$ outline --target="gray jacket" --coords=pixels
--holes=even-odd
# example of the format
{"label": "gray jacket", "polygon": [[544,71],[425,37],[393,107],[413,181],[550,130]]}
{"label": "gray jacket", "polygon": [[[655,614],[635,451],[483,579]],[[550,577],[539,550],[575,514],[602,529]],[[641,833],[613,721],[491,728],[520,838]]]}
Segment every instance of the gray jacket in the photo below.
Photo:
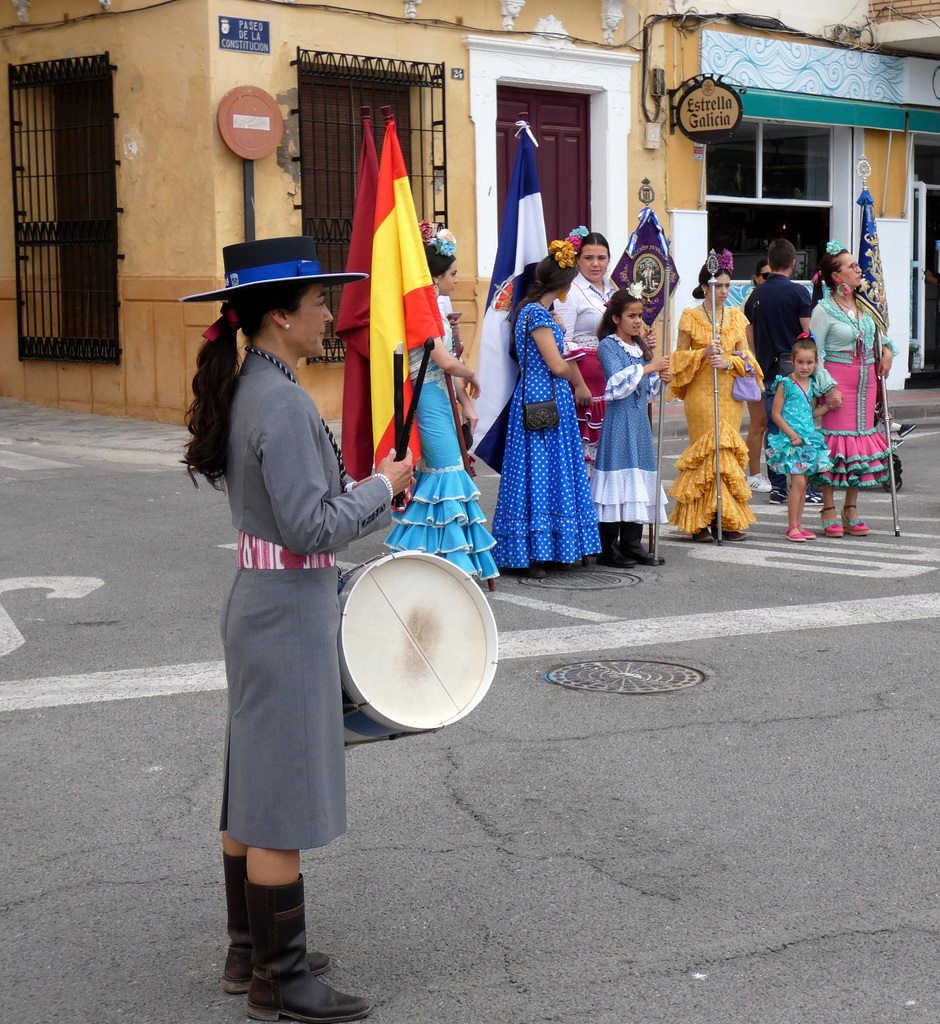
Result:
{"label": "gray jacket", "polygon": [[225,479],[235,529],[281,545],[297,555],[337,551],[349,542],[391,522],[389,492],[383,480],[374,479],[347,493],[343,492],[337,460],[312,397],[301,387],[291,382],[281,370],[263,358],[248,353],[237,379],[232,405]]}

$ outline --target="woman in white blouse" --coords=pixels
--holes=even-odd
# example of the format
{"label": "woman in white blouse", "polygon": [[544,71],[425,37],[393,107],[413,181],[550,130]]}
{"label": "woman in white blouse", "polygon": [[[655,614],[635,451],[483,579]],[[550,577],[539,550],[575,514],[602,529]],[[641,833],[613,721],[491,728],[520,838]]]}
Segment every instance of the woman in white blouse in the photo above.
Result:
{"label": "woman in white blouse", "polygon": [[[605,408],[604,394],[606,383],[598,358],[597,330],[614,289],[607,275],[610,259],[609,245],[605,237],[597,232],[590,232],[580,226],[568,237],[579,238],[581,243],[577,261],[579,271],[564,300],[556,302],[555,309],[564,331],[564,357],[570,361],[576,361],[582,382],[571,376],[571,385],[575,390],[579,431],[582,439],[586,467],[590,476],[595,460]],[[578,401],[578,385],[583,383],[590,392],[591,400]]]}

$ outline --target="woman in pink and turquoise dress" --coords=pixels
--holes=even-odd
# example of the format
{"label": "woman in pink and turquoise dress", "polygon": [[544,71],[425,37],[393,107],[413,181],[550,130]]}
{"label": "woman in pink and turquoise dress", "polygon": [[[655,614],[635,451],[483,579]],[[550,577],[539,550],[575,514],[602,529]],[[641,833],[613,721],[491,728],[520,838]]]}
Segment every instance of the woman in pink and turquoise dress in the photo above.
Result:
{"label": "woman in pink and turquoise dress", "polygon": [[[883,334],[880,363],[875,363],[875,321],[856,302],[856,293],[862,282],[862,273],[854,256],[836,241],[830,241],[820,262],[815,285],[811,329],[816,341],[822,368],[833,378],[842,398],[841,406],[824,414],[820,425],[833,463],[832,468],[811,478],[811,485],[821,487],[824,501],[821,513],[823,529],[827,536],[865,536],[870,530],[858,516],[857,499],[859,489],[875,487],[888,479],[890,446],[882,430],[874,425],[878,376],[887,376],[897,349]],[[846,491],[839,524],[834,498],[836,489]]]}

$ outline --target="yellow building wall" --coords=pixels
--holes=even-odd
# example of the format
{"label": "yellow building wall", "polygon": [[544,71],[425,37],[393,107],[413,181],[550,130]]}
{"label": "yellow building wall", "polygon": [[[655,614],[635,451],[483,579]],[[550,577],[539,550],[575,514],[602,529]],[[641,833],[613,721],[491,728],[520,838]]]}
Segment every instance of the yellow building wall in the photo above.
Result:
{"label": "yellow building wall", "polygon": [[[285,118],[285,137],[277,153],[255,164],[256,237],[297,234],[301,229],[298,145],[296,52],[299,48],[446,64],[447,176],[450,227],[458,239],[458,265],[467,269],[454,294],[469,362],[475,362],[477,325],[489,282],[470,275],[476,261],[474,130],[469,114],[468,58],[463,36],[504,32],[499,0],[468,4],[458,0],[438,0],[407,20],[401,0],[376,0],[355,12],[312,10],[284,4],[259,5],[248,0],[191,0],[143,10],[128,0],[114,0],[108,13],[92,0],[45,0],[31,9],[31,24],[0,30],[7,64],[20,64],[110,52],[113,72],[119,216],[119,332],[122,354],[119,366],[17,359],[13,214],[8,202],[0,207],[0,317],[0,393],[34,403],[112,415],[181,423],[190,399],[189,386],[203,329],[218,316],[217,304],[181,305],[178,296],[217,287],[222,279],[221,247],[243,239],[243,162],[226,148],[216,128],[216,112],[223,95],[238,85],[255,85],[275,96]],[[270,21],[271,54],[260,55],[224,50],[218,47],[218,15]],[[341,415],[342,366],[318,364],[302,369],[301,377],[327,418]],[[559,13],[567,29],[580,46],[603,45],[603,29],[597,0],[583,0]],[[528,0],[513,25],[517,32],[532,32],[538,20],[555,12],[550,0]],[[0,146],[0,189],[12,194],[8,149]],[[7,104],[0,104],[0,132],[9,133]],[[465,69],[463,80],[449,77],[453,67]],[[381,131],[381,116],[374,111],[376,130]]]}

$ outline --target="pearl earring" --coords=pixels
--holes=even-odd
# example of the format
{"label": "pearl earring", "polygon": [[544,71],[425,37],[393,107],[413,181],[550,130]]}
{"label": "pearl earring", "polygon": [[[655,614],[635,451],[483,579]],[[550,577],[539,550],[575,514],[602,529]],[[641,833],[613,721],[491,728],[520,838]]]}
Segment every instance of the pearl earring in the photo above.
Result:
{"label": "pearl earring", "polygon": [[282,326],[284,326],[284,329],[290,329],[290,324],[288,323],[286,323]]}

